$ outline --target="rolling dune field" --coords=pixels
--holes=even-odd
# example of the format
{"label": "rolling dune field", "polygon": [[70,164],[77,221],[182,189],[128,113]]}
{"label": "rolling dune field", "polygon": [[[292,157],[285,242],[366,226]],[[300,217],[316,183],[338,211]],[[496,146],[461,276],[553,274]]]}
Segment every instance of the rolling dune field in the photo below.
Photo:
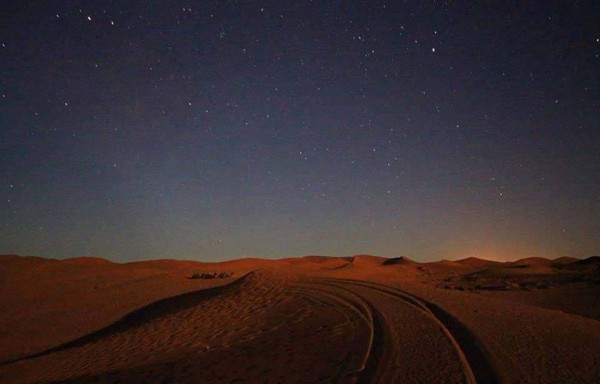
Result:
{"label": "rolling dune field", "polygon": [[127,383],[131,382],[188,383],[600,383],[600,314],[595,304],[600,296],[600,258],[551,260],[538,258],[502,263],[476,259],[419,263],[404,257],[389,259],[375,256],[331,257],[312,256],[277,260],[246,259],[217,263],[165,260],[119,264],[92,257],[60,260],[6,255],[0,257],[0,382],[7,383],[58,382]]}

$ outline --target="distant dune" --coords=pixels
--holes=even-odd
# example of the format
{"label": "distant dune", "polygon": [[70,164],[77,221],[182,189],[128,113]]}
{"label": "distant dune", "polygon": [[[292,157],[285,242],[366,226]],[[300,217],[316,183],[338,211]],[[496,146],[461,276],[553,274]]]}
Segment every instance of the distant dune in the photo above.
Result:
{"label": "distant dune", "polygon": [[330,382],[347,383],[447,382],[452,383],[600,383],[600,264],[600,256],[583,259],[564,257],[553,260],[536,257],[507,262],[471,258],[421,263],[404,256],[390,258],[368,255],[340,257],[310,256],[277,260],[244,259],[213,263],[171,260],[152,260],[121,264],[94,257],[84,257],[62,260],[6,255],[0,256],[0,375],[2,383],[69,382],[97,382],[255,383],[260,382],[304,383]]}
{"label": "distant dune", "polygon": [[481,266],[486,266],[502,264],[502,262],[492,260],[482,259],[474,257],[469,257],[464,259],[456,260],[456,264],[457,263],[465,265],[480,267]]}
{"label": "distant dune", "polygon": [[382,265],[389,265],[408,264],[413,264],[416,262],[415,261],[405,256],[401,256],[399,257],[391,258],[384,261]]}

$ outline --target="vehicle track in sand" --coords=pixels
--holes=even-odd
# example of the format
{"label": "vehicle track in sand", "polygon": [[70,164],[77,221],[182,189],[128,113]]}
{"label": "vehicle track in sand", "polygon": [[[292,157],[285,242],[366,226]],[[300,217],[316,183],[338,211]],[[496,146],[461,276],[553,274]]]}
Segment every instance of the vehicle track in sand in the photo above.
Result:
{"label": "vehicle track in sand", "polygon": [[[382,352],[384,333],[382,327],[383,323],[377,310],[360,296],[349,290],[344,289],[333,290],[310,284],[312,285],[299,285],[295,287],[296,291],[312,299],[327,303],[338,311],[344,313],[348,319],[353,316],[365,325],[369,336],[367,344],[363,349],[359,344],[354,344],[357,350],[349,352],[339,370],[333,377],[332,382],[337,383],[366,383],[370,382],[370,378],[380,365]],[[356,334],[360,330],[355,325],[355,338],[359,339]],[[353,365],[350,360],[356,360]]]}
{"label": "vehicle track in sand", "polygon": [[5,362],[6,369],[15,377],[20,369],[29,370],[42,363],[45,370],[30,374],[31,381],[72,379],[76,382],[101,380],[171,380],[177,382],[212,382],[219,383],[264,381],[356,383],[360,384],[402,382],[494,383],[498,381],[483,353],[476,338],[457,320],[440,308],[412,294],[393,287],[365,281],[329,278],[284,278],[274,275],[250,275],[220,287],[193,292],[157,301],[133,312],[113,324],[75,340],[12,362]]}
{"label": "vehicle track in sand", "polygon": [[[403,290],[385,285],[364,281],[347,279],[325,278],[311,279],[312,284],[346,289],[356,295],[362,294],[364,301],[365,290],[374,291],[394,299],[419,311],[425,321],[435,325],[444,335],[451,345],[462,368],[463,376],[463,382],[472,383],[496,383],[500,381],[486,357],[478,340],[462,323],[438,306]],[[381,382],[381,378],[386,377],[385,365],[390,366],[392,361],[378,361],[379,369],[371,371],[363,376],[364,382]],[[394,326],[372,306],[372,318],[382,323],[382,329],[392,329]],[[383,345],[391,345],[402,341],[396,340],[389,340]],[[368,305],[373,306],[372,301]],[[387,334],[393,334],[389,330]],[[376,339],[381,340],[381,336]]]}

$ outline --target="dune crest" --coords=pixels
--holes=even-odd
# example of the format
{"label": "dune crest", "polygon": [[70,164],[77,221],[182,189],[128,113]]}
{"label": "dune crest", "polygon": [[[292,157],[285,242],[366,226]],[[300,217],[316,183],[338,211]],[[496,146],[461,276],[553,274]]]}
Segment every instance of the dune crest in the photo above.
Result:
{"label": "dune crest", "polygon": [[399,257],[391,258],[384,261],[382,265],[386,265],[411,264],[416,264],[416,261],[413,260],[405,256],[401,256]]}

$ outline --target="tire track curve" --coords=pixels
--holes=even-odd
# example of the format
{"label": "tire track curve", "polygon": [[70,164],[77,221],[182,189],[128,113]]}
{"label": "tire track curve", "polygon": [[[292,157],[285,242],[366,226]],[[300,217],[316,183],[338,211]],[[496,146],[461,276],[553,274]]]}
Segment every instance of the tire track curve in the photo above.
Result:
{"label": "tire track curve", "polygon": [[313,280],[315,283],[361,287],[374,290],[393,297],[417,309],[437,324],[453,346],[464,370],[465,378],[468,383],[500,383],[500,379],[485,355],[482,345],[473,333],[457,319],[437,305],[412,294],[397,288],[371,282],[347,279],[323,278]]}
{"label": "tire track curve", "polygon": [[356,369],[349,369],[350,362],[348,361],[340,367],[340,371],[334,377],[332,382],[344,382],[344,379],[353,379],[351,382],[362,384],[371,382],[371,376],[377,372],[382,363],[383,346],[384,332],[382,326],[383,322],[378,311],[368,302],[351,290],[337,287],[333,290],[329,287],[310,285],[297,285],[295,289],[316,300],[322,301],[323,297],[335,302],[329,305],[337,308],[338,311],[343,311],[352,313],[367,327],[369,332],[367,345],[360,360],[360,363]]}

